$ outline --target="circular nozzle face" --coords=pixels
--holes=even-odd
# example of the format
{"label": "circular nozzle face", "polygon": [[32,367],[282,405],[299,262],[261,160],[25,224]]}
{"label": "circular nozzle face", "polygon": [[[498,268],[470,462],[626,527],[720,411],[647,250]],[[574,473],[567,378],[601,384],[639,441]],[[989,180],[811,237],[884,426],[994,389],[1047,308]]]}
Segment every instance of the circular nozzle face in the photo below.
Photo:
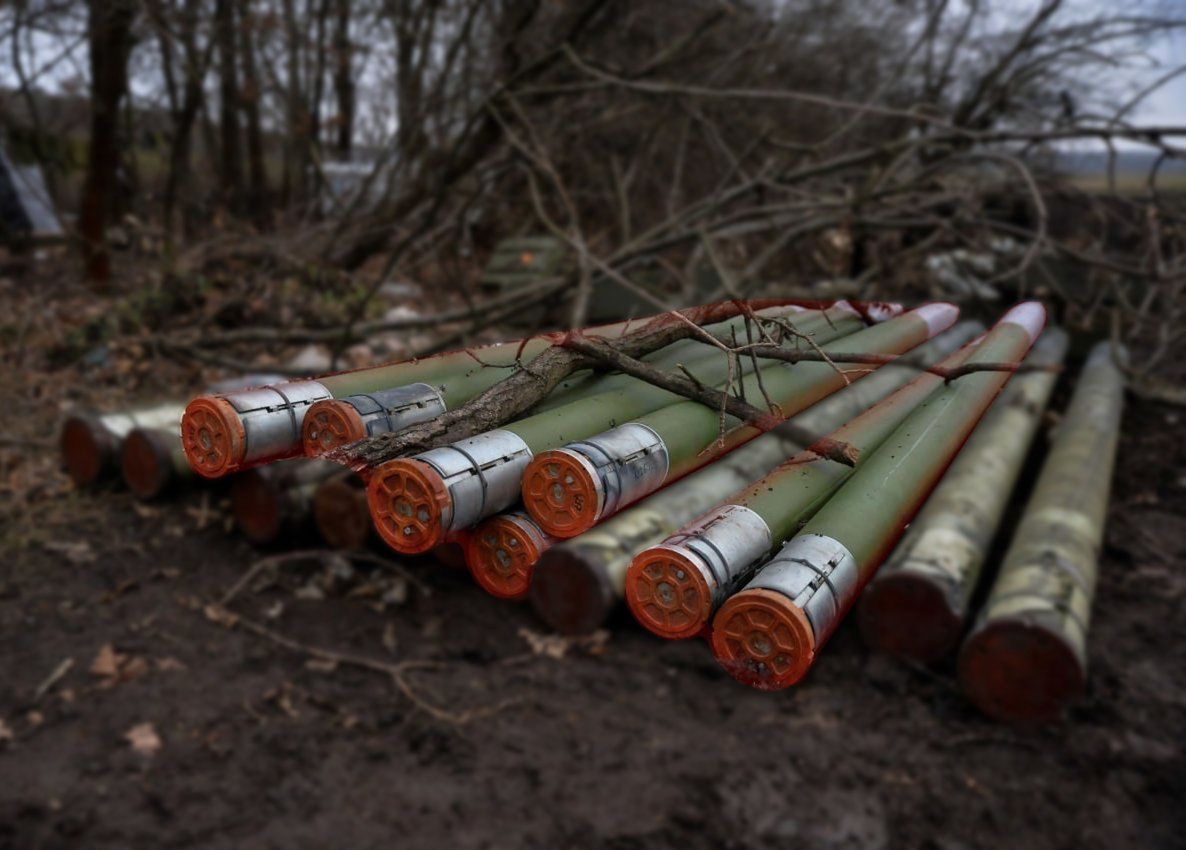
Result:
{"label": "circular nozzle face", "polygon": [[700,571],[686,555],[668,548],[656,547],[642,551],[636,555],[627,573],[625,593],[628,605],[639,623],[655,634],[670,639],[688,638],[700,633],[707,625],[712,614],[713,603],[711,590]]}
{"label": "circular nozzle face", "polygon": [[235,477],[232,483],[230,497],[232,514],[239,531],[252,543],[263,545],[275,541],[280,534],[282,521],[279,493],[271,476],[262,470],[249,470]]}
{"label": "circular nozzle face", "polygon": [[182,444],[187,460],[196,473],[208,478],[217,478],[236,470],[244,457],[246,444],[246,433],[238,413],[230,403],[216,396],[202,396],[191,401],[184,412],[181,425]]}
{"label": "circular nozzle face", "polygon": [[121,448],[121,474],[125,483],[136,497],[146,500],[157,497],[167,489],[172,481],[172,467],[168,450],[150,431],[134,429],[125,439]]}
{"label": "circular nozzle face", "polygon": [[333,548],[347,550],[361,550],[367,543],[372,525],[365,492],[361,485],[353,482],[347,477],[329,479],[318,486],[313,499],[313,512],[314,522],[322,539]]}
{"label": "circular nozzle face", "polygon": [[958,665],[958,674],[962,689],[976,706],[992,717],[1014,723],[1040,723],[1056,720],[1070,702],[1082,693],[1085,683],[1085,674],[1080,661],[1070,646],[1051,630],[1019,619],[993,621],[970,636],[961,650]]}
{"label": "circular nozzle face", "polygon": [[602,625],[620,599],[612,585],[604,566],[587,553],[577,553],[562,545],[553,548],[543,555],[536,567],[529,594],[533,609],[547,625],[559,633],[571,635],[591,633]]}
{"label": "circular nozzle face", "polygon": [[503,599],[521,599],[526,595],[532,582],[535,565],[543,551],[539,537],[514,516],[502,515],[494,517],[478,526],[469,537],[465,546],[467,565],[475,581],[490,595]]}
{"label": "circular nozzle face", "polygon": [[323,400],[314,403],[307,412],[302,422],[302,446],[306,456],[315,457],[325,454],[338,447],[348,445],[363,439],[367,436],[366,428],[358,411],[350,403],[339,400]]}
{"label": "circular nozzle face", "polygon": [[399,459],[382,464],[373,474],[367,488],[367,499],[372,519],[381,538],[394,549],[404,554],[420,554],[443,542],[445,535],[443,513],[451,503],[450,493],[440,475],[428,464],[412,459]]}
{"label": "circular nozzle face", "polygon": [[76,486],[83,487],[96,484],[113,465],[115,446],[110,434],[95,418],[83,415],[74,415],[64,422],[60,435],[60,450],[67,473]]}
{"label": "circular nozzle face", "polygon": [[580,455],[566,450],[551,450],[538,454],[525,469],[522,481],[522,496],[525,507],[543,530],[554,536],[564,538],[573,537],[593,527],[597,523],[600,506],[598,482]]}
{"label": "circular nozzle face", "polygon": [[751,589],[734,595],[721,608],[713,622],[712,650],[719,663],[737,681],[764,690],[782,689],[796,683],[809,669],[815,654],[814,633],[804,611],[778,592],[765,589]]}
{"label": "circular nozzle face", "polygon": [[941,586],[923,577],[906,571],[880,577],[863,593],[857,613],[858,624],[866,644],[876,650],[928,664],[941,660],[956,648],[963,629],[963,620],[951,607]]}

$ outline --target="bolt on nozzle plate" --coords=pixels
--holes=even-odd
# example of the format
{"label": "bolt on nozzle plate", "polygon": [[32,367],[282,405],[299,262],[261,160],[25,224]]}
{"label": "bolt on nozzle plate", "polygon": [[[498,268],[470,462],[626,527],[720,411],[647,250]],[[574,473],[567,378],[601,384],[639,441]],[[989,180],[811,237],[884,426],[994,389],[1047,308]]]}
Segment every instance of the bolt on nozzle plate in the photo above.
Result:
{"label": "bolt on nozzle plate", "polygon": [[307,412],[302,423],[302,444],[305,456],[316,457],[324,454],[338,447],[360,441],[367,436],[366,427],[358,410],[346,400],[326,399],[314,403]]}
{"label": "bolt on nozzle plate", "polygon": [[670,639],[679,639],[692,637],[701,632],[710,620],[713,608],[713,595],[708,583],[698,567],[685,553],[669,547],[657,546],[643,551],[636,556],[627,573],[625,591],[627,603],[639,623],[656,635]]}
{"label": "bolt on nozzle plate", "polygon": [[797,682],[811,666],[816,647],[814,632],[805,612],[780,592],[764,589],[751,589],[737,594],[726,601],[713,621],[711,644],[714,655],[724,670],[737,681],[764,690],[781,689]]}
{"label": "bolt on nozzle plate", "polygon": [[531,587],[535,564],[551,542],[530,518],[520,512],[495,516],[482,523],[469,535],[465,545],[466,562],[473,579],[488,593],[501,599],[522,599]]}
{"label": "bolt on nozzle plate", "polygon": [[367,487],[367,498],[372,519],[381,538],[392,548],[404,554],[417,554],[427,551],[443,542],[452,509],[451,495],[441,475],[430,464],[411,458],[405,458],[386,462],[375,471]]}

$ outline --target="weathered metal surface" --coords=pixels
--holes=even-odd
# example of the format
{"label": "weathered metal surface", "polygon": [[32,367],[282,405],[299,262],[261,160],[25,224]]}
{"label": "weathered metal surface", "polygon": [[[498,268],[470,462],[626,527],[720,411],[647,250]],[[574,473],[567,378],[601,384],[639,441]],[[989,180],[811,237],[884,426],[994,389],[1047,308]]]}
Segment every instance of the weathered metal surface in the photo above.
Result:
{"label": "weathered metal surface", "polygon": [[506,509],[518,501],[523,471],[533,455],[530,448],[519,435],[508,429],[497,429],[450,445],[384,464],[368,482],[368,501],[376,529],[384,541],[397,551],[409,554],[424,552],[444,542],[450,533],[471,527],[480,520]]}
{"label": "weathered metal surface", "polygon": [[138,428],[131,431],[123,441],[120,451],[121,476],[124,483],[137,498],[147,500],[157,498],[193,479],[195,475],[189,465],[177,431],[178,425],[175,421],[170,428]]}
{"label": "weathered metal surface", "polygon": [[[634,419],[655,433],[664,447],[670,464],[666,477],[651,481],[650,492],[691,472],[761,434],[760,430],[730,417],[726,421],[727,432],[721,435],[719,412],[696,402],[682,400]],[[750,374],[742,379],[743,396],[752,399],[770,398],[784,417],[801,411],[845,385],[845,378],[829,363],[803,362],[793,365],[780,363],[762,368],[759,374]],[[900,354],[914,348],[952,325],[959,312],[953,305],[928,305],[823,346],[824,350],[864,353]],[[605,510],[576,512],[569,505],[579,498],[587,505],[597,503],[597,494],[592,486],[582,488],[579,481],[565,493],[524,494],[525,507],[545,532],[567,538],[583,532],[613,513]],[[527,473],[531,478],[553,458],[551,453],[539,456]],[[646,495],[648,491],[637,487],[632,494],[635,500]],[[582,520],[552,524],[553,517]],[[852,380],[872,371],[865,369],[851,376]],[[630,503],[619,500],[618,509]]]}
{"label": "weathered metal surface", "polygon": [[467,535],[464,545],[466,566],[477,584],[493,596],[504,599],[520,599],[528,592],[535,564],[544,550],[553,542],[526,513],[518,510],[494,516],[481,523]]}
{"label": "weathered metal surface", "polygon": [[340,470],[318,485],[313,496],[312,517],[320,537],[331,547],[348,551],[364,549],[376,537],[367,502],[365,482],[356,473]]}
{"label": "weathered metal surface", "polygon": [[[1007,372],[985,371],[969,374],[947,384],[923,401],[784,547],[788,557],[776,556],[772,564],[786,559],[816,573],[816,580],[803,585],[801,571],[759,571],[746,588],[726,601],[713,620],[713,651],[724,668],[738,680],[762,688],[783,688],[801,679],[856,597],[881,564],[1009,377]],[[968,363],[1019,363],[1040,333],[1045,314],[1039,305],[1029,302],[1011,309],[966,359]],[[856,581],[835,582],[832,574],[850,560],[856,566]],[[771,666],[761,649],[779,640],[784,663]],[[827,545],[803,549],[812,538]],[[814,605],[820,593],[830,598],[826,604]]]}
{"label": "weathered metal surface", "polygon": [[[627,578],[627,600],[639,621],[657,634],[670,638],[684,637],[705,627],[720,604],[753,576],[760,563],[808,520],[855,472],[855,468],[817,455],[807,449],[727,499],[727,504],[748,510],[765,528],[766,547],[756,551],[722,550],[711,571],[687,571],[686,581],[706,603],[699,612],[700,620],[676,632],[671,631],[662,610],[662,601],[650,600],[644,607],[636,604],[640,592],[649,594],[650,582],[646,572],[657,570],[659,564],[667,563],[702,520],[697,520],[658,546],[637,553]],[[925,372],[827,436],[846,443],[858,452],[857,467],[877,449],[919,404],[939,388],[943,379],[935,374]],[[974,348],[969,345],[944,359],[939,365],[948,369],[962,364]]]}
{"label": "weathered metal surface", "polygon": [[[599,627],[624,599],[626,573],[636,552],[658,543],[680,527],[721,502],[721,495],[737,492],[804,447],[772,431],[612,517],[582,535],[558,542],[543,554],[535,570],[529,598],[538,615],[553,628],[564,633],[586,633]],[[808,433],[825,434],[856,416],[919,374],[914,367],[890,365],[843,389],[792,418],[793,423]],[[980,323],[964,322],[910,353],[910,360],[928,364],[955,350],[984,330]]]}
{"label": "weathered metal surface", "polygon": [[311,522],[314,496],[321,483],[341,471],[341,467],[325,460],[291,459],[246,471],[232,479],[230,491],[231,511],[236,527],[248,540],[257,545],[267,545],[299,537],[306,537],[315,528]]}
{"label": "weathered metal surface", "polygon": [[78,410],[66,418],[60,431],[59,444],[63,464],[72,481],[79,487],[91,486],[112,476],[118,471],[120,447],[128,434],[137,427],[150,428],[177,428],[185,406],[177,403],[167,403],[148,407],[104,414]]}
{"label": "weathered metal surface", "polygon": [[301,432],[305,456],[316,457],[333,449],[377,434],[394,432],[431,419],[445,412],[446,405],[439,391],[429,384],[417,383],[410,385],[337,399],[326,399],[314,403],[303,418]]}
{"label": "weathered metal surface", "polygon": [[935,662],[955,649],[963,632],[968,606],[983,564],[1025,462],[1058,374],[1052,369],[1061,363],[1067,347],[1067,335],[1058,328],[1050,328],[1039,338],[1025,363],[1048,369],[1014,375],[929,498],[902,541],[863,594],[858,609],[858,621],[866,641],[871,647],[923,662]]}
{"label": "weathered metal surface", "polygon": [[1092,351],[1080,375],[1069,407],[1058,429],[1036,485],[983,608],[959,655],[959,674],[963,689],[982,710],[996,717],[1016,721],[1046,721],[1057,717],[1085,686],[1087,656],[1086,641],[1098,572],[1098,561],[1120,431],[1124,389],[1124,376],[1113,360],[1109,344],[1101,343]]}
{"label": "weathered metal surface", "polygon": [[[405,460],[390,461],[374,471],[367,489],[377,530],[386,543],[404,554],[420,553],[480,521],[513,505],[519,498],[524,466],[505,466],[497,470],[497,487],[492,489],[473,472],[460,473],[455,455],[469,453],[469,448],[455,444]],[[506,424],[498,431],[518,439],[523,450],[512,452],[515,463],[536,453],[560,447],[566,443],[595,435],[623,420],[627,421],[670,402],[679,395],[638,380],[618,389],[586,396],[565,405]],[[690,371],[701,381],[710,385],[724,379],[729,369],[724,357],[699,361]],[[417,511],[403,518],[392,512],[393,497],[410,492]],[[839,321],[818,330],[818,339],[836,339],[850,325]],[[439,470],[425,460],[432,456],[444,464]],[[852,307],[840,308],[840,317],[853,313]],[[554,534],[534,513],[533,518],[550,534]],[[464,504],[454,505],[454,498],[464,498]],[[895,324],[893,320],[870,330]],[[869,331],[861,331],[849,338],[854,338]]]}
{"label": "weathered metal surface", "polygon": [[634,557],[627,580],[626,599],[637,620],[655,634],[672,639],[692,637],[707,625],[715,608],[736,589],[737,573],[730,568],[737,563],[755,563],[771,549],[771,532],[765,521],[752,510],[738,504],[726,504],[710,512],[659,545],[646,549]]}
{"label": "weathered metal surface", "polygon": [[291,446],[300,444],[302,422],[307,411],[315,402],[334,397],[324,383],[316,381],[296,381],[215,395],[199,396],[187,406],[181,422],[182,443],[192,468],[204,477],[216,478],[239,469],[291,456]]}
{"label": "weathered metal surface", "polygon": [[[546,460],[536,465],[525,474],[523,482],[524,498],[530,500],[538,512],[547,512],[551,533],[592,524],[598,516],[616,514],[619,505],[631,503],[659,488],[668,473],[669,461],[664,443],[651,429],[641,423],[628,423],[596,436],[568,444],[565,448],[548,453]],[[582,493],[594,493],[594,498],[586,500]]]}

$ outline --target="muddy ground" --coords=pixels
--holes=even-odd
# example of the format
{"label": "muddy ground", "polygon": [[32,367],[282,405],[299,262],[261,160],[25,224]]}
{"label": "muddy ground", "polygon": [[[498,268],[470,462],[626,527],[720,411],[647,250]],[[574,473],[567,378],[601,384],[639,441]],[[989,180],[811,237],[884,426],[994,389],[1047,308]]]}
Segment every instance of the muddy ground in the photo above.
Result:
{"label": "muddy ground", "polygon": [[[702,642],[662,643],[619,616],[603,640],[567,645],[539,639],[546,632],[528,607],[486,598],[463,573],[426,560],[401,562],[406,573],[377,574],[363,563],[352,574],[318,553],[283,563],[273,582],[264,569],[229,602],[230,615],[213,606],[264,555],[227,532],[223,494],[207,490],[144,509],[118,491],[79,495],[58,479],[28,483],[53,463],[5,468],[22,504],[7,514],[0,588],[0,848],[749,848],[1181,848],[1186,842],[1186,454],[1183,410],[1134,399],[1128,412],[1093,628],[1089,692],[1061,724],[1022,732],[986,720],[961,697],[951,668],[913,669],[866,652],[851,624],[841,629],[803,685],[780,694],[749,691],[720,672]],[[25,396],[44,400],[54,394],[23,382]],[[56,406],[46,400],[38,409],[50,422]],[[336,663],[317,648],[352,656]]]}

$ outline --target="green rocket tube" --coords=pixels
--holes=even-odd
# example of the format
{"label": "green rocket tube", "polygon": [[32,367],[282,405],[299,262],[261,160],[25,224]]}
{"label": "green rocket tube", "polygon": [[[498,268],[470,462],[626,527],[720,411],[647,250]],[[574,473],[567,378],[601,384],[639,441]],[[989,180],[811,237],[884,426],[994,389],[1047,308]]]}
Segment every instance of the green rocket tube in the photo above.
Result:
{"label": "green rocket tube", "polygon": [[1070,701],[1082,692],[1086,676],[1086,639],[1098,571],[1098,560],[1119,436],[1125,382],[1107,343],[1099,343],[1090,354],[1026,508],[986,602],[959,654],[958,671],[963,690],[979,708],[991,716],[1015,722],[1044,722],[1058,717]]}
{"label": "green rocket tube", "polygon": [[[936,662],[957,648],[976,582],[1023,466],[1057,377],[1052,368],[1015,375],[973,433],[889,560],[884,564],[861,597],[856,616],[866,643],[876,649],[924,663]],[[1048,328],[1038,340],[1025,362],[1034,366],[1058,367],[1067,349],[1067,335],[1058,328]]]}
{"label": "green rocket tube", "polygon": [[[545,532],[558,537],[574,537],[631,503],[706,464],[762,433],[758,428],[727,417],[725,434],[721,434],[719,412],[693,401],[682,400],[599,434],[539,455],[529,463],[523,478],[523,498],[526,509]],[[742,380],[745,398],[762,399],[763,394],[779,407],[782,416],[793,415],[846,385],[845,377],[829,362],[803,362],[768,366]],[[934,302],[822,348],[834,352],[902,354],[950,327],[958,316],[957,306]],[[871,371],[865,368],[854,373],[857,378]]]}
{"label": "green rocket tube", "polygon": [[[943,387],[920,404],[861,467],[745,587],[726,601],[713,620],[712,647],[717,659],[735,679],[762,689],[778,689],[795,683],[807,672],[818,652],[892,548],[1009,377],[1009,372],[985,371],[965,375]],[[1009,310],[968,357],[966,363],[1019,363],[1043,329],[1046,313],[1040,304],[1029,301]]]}
{"label": "green rocket tube", "polygon": [[[422,382],[369,393],[317,401],[310,406],[302,421],[301,434],[304,455],[311,457],[321,456],[339,447],[382,433],[395,432],[460,406],[505,376],[505,370],[479,370],[471,374],[448,379],[434,386]],[[863,326],[860,315],[844,302],[828,311],[809,311],[793,304],[757,311],[758,316],[790,319],[803,333],[816,333],[827,327],[837,332],[852,332]],[[587,370],[565,379],[537,408],[536,412],[555,408],[588,395],[641,384],[638,379],[619,373],[602,376]],[[720,353],[717,349],[690,337],[643,357],[659,369],[669,369],[686,360],[690,365]],[[738,316],[704,328],[710,332],[719,334],[744,329],[745,316]]]}
{"label": "green rocket tube", "polygon": [[[535,453],[563,445],[569,440],[597,433],[613,423],[637,417],[671,402],[678,395],[638,380],[617,390],[592,395],[552,410],[545,411],[456,443],[382,464],[368,482],[368,500],[377,531],[387,544],[406,555],[427,551],[452,535],[513,505],[519,498],[523,470]],[[844,338],[846,343],[887,326],[896,326],[889,334],[876,334],[874,340],[913,339],[912,333],[920,323],[913,318],[899,317]],[[702,383],[711,384],[724,380],[729,366],[723,356],[695,362],[690,370]],[[844,331],[842,323],[820,329],[815,339],[831,340]]]}
{"label": "green rocket tube", "polygon": [[[63,463],[69,476],[78,488],[92,486],[121,472],[123,443],[131,432],[139,428],[177,434],[185,406],[182,402],[168,401],[147,406],[106,413],[81,410],[72,413],[64,420],[60,433],[60,447]],[[252,373],[215,382],[206,391],[213,393],[224,393],[277,380],[279,375],[263,373]]]}
{"label": "green rocket tube", "polygon": [[[776,432],[770,432],[639,502],[579,536],[554,542],[521,581],[530,584],[529,600],[539,617],[552,628],[566,634],[586,634],[601,626],[624,599],[626,573],[634,553],[659,543],[685,523],[720,503],[722,494],[737,492],[805,447]],[[793,417],[790,422],[806,433],[826,434],[858,415],[918,374],[913,366],[887,365]],[[975,322],[963,322],[910,353],[909,361],[927,365],[953,351],[983,331],[983,326]]]}
{"label": "green rocket tube", "polygon": [[[846,443],[858,452],[856,469],[805,450],[686,525],[660,543],[635,554],[626,578],[626,599],[637,620],[655,634],[671,639],[687,638],[702,632],[721,603],[752,577],[760,562],[802,527],[926,398],[944,382],[942,376],[926,371],[830,434],[828,438]],[[976,347],[971,344],[945,358],[938,366],[948,369],[961,365]]]}
{"label": "green rocket tube", "polygon": [[[556,334],[546,334],[519,341],[460,350],[424,359],[398,362],[310,379],[258,387],[243,392],[202,395],[189,403],[182,420],[182,439],[191,466],[203,477],[215,478],[278,459],[300,456],[303,452],[301,426],[310,407],[318,401],[370,394],[398,388],[405,390],[398,400],[398,409],[409,415],[412,408],[420,407],[425,418],[432,418],[444,403],[434,387],[446,381],[469,398],[512,374],[522,362],[530,361],[555,343]],[[613,339],[653,321],[673,321],[665,315],[589,329],[589,334]],[[703,315],[723,315],[732,305],[710,305],[693,309]],[[751,302],[751,306],[762,308],[773,305],[768,302]]]}

